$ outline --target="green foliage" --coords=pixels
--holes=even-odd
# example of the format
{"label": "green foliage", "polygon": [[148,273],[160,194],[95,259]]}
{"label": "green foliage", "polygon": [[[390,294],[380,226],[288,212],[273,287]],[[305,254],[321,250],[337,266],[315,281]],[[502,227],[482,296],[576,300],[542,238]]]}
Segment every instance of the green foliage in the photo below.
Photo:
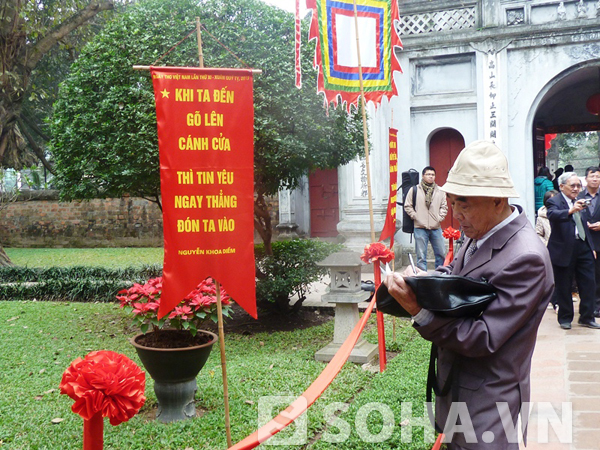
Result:
{"label": "green foliage", "polygon": [[116,279],[123,280],[144,280],[162,275],[162,267],[157,264],[155,265],[146,265],[117,269],[98,267],[81,266],[61,267],[36,268],[17,266],[12,266],[0,267],[0,282],[42,282],[50,280],[58,280],[68,278],[86,278],[107,281]]}
{"label": "green foliage", "polygon": [[255,256],[257,269],[262,274],[258,278],[256,288],[257,301],[264,304],[269,302],[274,303],[282,307],[286,307],[293,296],[297,296],[300,305],[304,299],[310,284],[322,278],[327,272],[327,268],[321,267],[316,264],[332,253],[341,249],[341,245],[316,240],[299,239],[273,242],[273,255],[265,254],[263,245],[256,246]]}
{"label": "green foliage", "polygon": [[552,142],[552,147],[549,151],[549,155],[558,152],[559,160],[559,167],[563,167],[568,164],[574,165],[579,175],[584,176],[584,172],[581,168],[586,168],[594,165],[598,165],[599,157],[598,136],[597,132],[583,132],[581,133],[567,133],[559,134]]}
{"label": "green foliage", "polygon": [[[52,147],[58,173],[57,181],[63,199],[77,199],[108,196],[118,197],[125,193],[150,198],[159,197],[159,170],[154,103],[151,81],[146,73],[132,70],[134,64],[153,64],[167,50],[193,30],[196,16],[201,17],[203,26],[248,65],[264,72],[254,78],[255,138],[255,187],[260,194],[275,194],[281,185],[295,187],[300,177],[315,168],[330,168],[346,163],[359,153],[362,140],[360,122],[356,115],[348,117],[343,111],[330,111],[329,118],[322,106],[322,100],[311,87],[299,90],[294,87],[294,30],[293,15],[257,0],[204,0],[199,3],[195,0],[141,0],[119,15],[83,50],[66,81],[62,84],[51,127],[53,136]],[[243,67],[241,63],[204,31],[203,50],[206,67]],[[161,65],[198,66],[196,39],[187,39],[160,61]],[[310,67],[313,49],[308,44],[303,51],[305,86],[315,86],[314,72]]]}
{"label": "green foliage", "polygon": [[144,282],[150,277],[160,276],[162,271],[161,266],[146,266],[123,269],[105,269],[98,267],[77,267],[40,269],[14,266],[12,267],[0,267],[0,300],[31,299],[56,301],[61,300],[88,302],[96,301],[109,302],[115,301],[116,294],[121,290],[130,287],[135,282]]}

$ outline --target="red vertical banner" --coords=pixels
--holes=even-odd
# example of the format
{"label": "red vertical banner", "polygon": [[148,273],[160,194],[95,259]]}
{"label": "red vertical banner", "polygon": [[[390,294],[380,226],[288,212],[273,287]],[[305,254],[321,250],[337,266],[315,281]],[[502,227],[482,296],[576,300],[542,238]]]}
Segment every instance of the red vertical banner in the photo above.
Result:
{"label": "red vertical banner", "polygon": [[220,283],[232,298],[252,316],[256,318],[254,250],[253,187],[253,83],[251,70],[185,68],[179,67],[151,67],[151,73],[154,86],[158,131],[164,239],[163,290],[158,317],[165,316],[204,279],[210,276]]}
{"label": "red vertical banner", "polygon": [[389,149],[390,191],[385,223],[381,233],[379,241],[381,241],[389,237],[390,239],[390,248],[393,248],[394,240],[394,235],[396,231],[396,217],[397,197],[398,163],[397,136],[398,130],[390,128],[389,133]]}

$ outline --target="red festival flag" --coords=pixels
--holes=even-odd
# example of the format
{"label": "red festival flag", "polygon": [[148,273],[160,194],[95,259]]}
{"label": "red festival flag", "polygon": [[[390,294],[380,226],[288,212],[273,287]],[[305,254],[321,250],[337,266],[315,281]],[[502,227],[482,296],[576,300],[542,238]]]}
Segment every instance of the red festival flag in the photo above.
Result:
{"label": "red festival flag", "polygon": [[379,241],[381,241],[389,237],[390,239],[390,248],[393,248],[394,239],[394,235],[396,231],[396,217],[397,195],[397,177],[398,161],[397,138],[397,130],[390,127],[389,134],[389,159],[390,181],[390,191],[385,223],[381,233]]}
{"label": "red festival flag", "polygon": [[253,199],[253,83],[251,70],[209,68],[151,67],[155,95],[158,130],[164,238],[163,291],[158,317],[164,317],[205,278],[212,277],[221,284],[231,297],[252,316],[256,319]]}

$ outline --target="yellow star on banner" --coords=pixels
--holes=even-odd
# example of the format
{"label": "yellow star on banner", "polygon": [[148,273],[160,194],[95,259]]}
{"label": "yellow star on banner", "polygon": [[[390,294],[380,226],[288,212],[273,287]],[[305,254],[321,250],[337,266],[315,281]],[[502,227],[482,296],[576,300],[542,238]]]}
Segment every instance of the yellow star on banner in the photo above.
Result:
{"label": "yellow star on banner", "polygon": [[165,89],[162,91],[160,91],[162,95],[162,98],[169,98],[169,96],[170,92]]}

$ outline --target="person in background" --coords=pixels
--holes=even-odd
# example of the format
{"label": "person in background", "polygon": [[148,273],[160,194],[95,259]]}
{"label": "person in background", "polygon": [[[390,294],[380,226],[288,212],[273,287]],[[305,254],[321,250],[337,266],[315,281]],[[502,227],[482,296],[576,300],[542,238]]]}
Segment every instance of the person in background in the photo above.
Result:
{"label": "person in background", "polygon": [[[582,211],[582,217],[587,223],[594,246],[597,251],[600,250],[600,202],[598,192],[600,185],[600,167],[594,166],[587,168],[585,174],[586,188],[579,194],[578,199],[584,199],[588,201],[588,206]],[[594,312],[594,317],[600,317],[600,260],[597,253],[594,263],[596,287],[596,302]]]}
{"label": "person in background", "polygon": [[559,192],[553,189],[548,191],[544,194],[543,201],[543,205],[537,212],[536,227],[536,232],[546,247],[547,245],[551,230],[551,226],[549,221],[547,217],[547,203],[548,199],[558,194]]}
{"label": "person in background", "polygon": [[564,172],[564,169],[562,168],[558,168],[554,173],[553,185],[555,190],[560,191],[558,183],[558,179],[560,175]]}
{"label": "person in background", "polygon": [[558,304],[558,321],[561,328],[567,330],[571,329],[571,323],[574,318],[572,287],[572,280],[576,280],[580,298],[578,323],[582,326],[594,329],[600,329],[600,325],[595,322],[594,316],[596,287],[594,269],[595,252],[589,229],[581,213],[588,205],[584,199],[576,199],[582,187],[579,177],[573,172],[565,172],[559,178],[559,186],[562,193],[547,200],[547,216],[551,224],[551,232],[548,244],[548,250],[552,263],[555,281],[555,297]]}
{"label": "person in background", "polygon": [[[544,205],[539,209],[537,213],[536,226],[536,232],[546,247],[548,245],[548,241],[551,233],[551,226],[549,221],[547,217],[547,201],[559,193],[559,192],[553,189],[544,193],[544,197],[543,201]],[[548,308],[552,308],[557,314],[558,310],[558,306],[557,301],[554,294],[551,299],[551,303]]]}
{"label": "person in background", "polygon": [[[454,259],[448,266],[438,267],[432,275],[448,274],[487,280],[496,290],[497,296],[479,317],[450,317],[421,308],[414,292],[403,278],[414,275],[411,269],[387,275],[384,282],[389,292],[412,317],[415,331],[438,347],[437,382],[443,387],[453,373],[450,390],[435,397],[435,421],[443,429],[449,450],[519,450],[517,417],[521,414],[527,421],[529,411],[531,362],[538,329],[552,294],[554,278],[547,250],[537,237],[521,206],[509,204],[508,198],[519,197],[510,176],[506,156],[494,143],[476,140],[461,151],[448,175],[447,181],[440,189],[445,192],[450,205],[467,238]],[[455,430],[459,419],[462,431]]]}
{"label": "person in background", "polygon": [[[446,216],[448,210],[445,195],[439,189],[435,182],[436,173],[434,167],[428,166],[423,169],[421,183],[408,191],[405,201],[404,209],[414,222],[415,250],[417,257],[417,267],[423,270],[427,270],[427,254],[428,242],[431,242],[435,257],[435,267],[443,265],[445,257],[445,245],[440,224]],[[413,189],[417,189],[416,201],[413,205]]]}
{"label": "person in background", "polygon": [[539,168],[537,176],[534,180],[535,206],[536,213],[543,205],[544,194],[554,188],[550,171],[547,167],[544,166]]}

